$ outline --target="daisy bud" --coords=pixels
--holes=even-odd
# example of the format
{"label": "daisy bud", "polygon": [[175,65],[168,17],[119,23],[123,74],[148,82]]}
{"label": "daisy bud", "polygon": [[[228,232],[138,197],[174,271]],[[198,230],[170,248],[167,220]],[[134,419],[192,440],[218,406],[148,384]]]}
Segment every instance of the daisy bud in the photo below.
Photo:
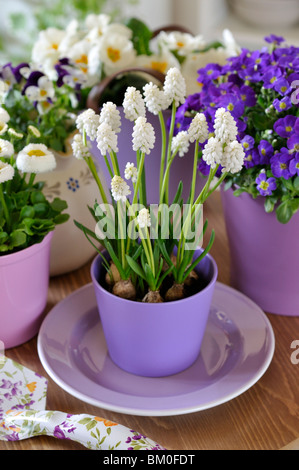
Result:
{"label": "daisy bud", "polygon": [[149,123],[147,121],[145,117],[139,117],[136,121],[133,130],[133,150],[137,151],[139,150],[143,153],[149,154],[151,150],[154,146],[155,140],[155,135],[153,126]]}
{"label": "daisy bud", "polygon": [[128,162],[126,165],[124,175],[126,180],[132,180],[133,184],[137,182],[137,173],[138,173],[137,169],[134,165],[133,163]]}
{"label": "daisy bud", "polygon": [[33,136],[37,138],[41,137],[41,133],[40,132],[35,126],[31,125],[29,125],[28,128],[29,133]]}
{"label": "daisy bud", "polygon": [[130,188],[129,187],[122,177],[116,175],[112,178],[111,183],[111,192],[113,197],[115,201],[117,201],[121,200],[125,202],[127,197],[131,194]]}
{"label": "daisy bud", "polygon": [[125,94],[123,102],[123,106],[125,115],[125,117],[131,121],[135,121],[139,116],[145,117],[145,106],[144,101],[141,94],[139,90],[134,87],[128,87]]}
{"label": "daisy bud", "polygon": [[169,103],[163,90],[160,90],[158,86],[151,82],[146,84],[143,88],[144,92],[144,100],[147,108],[152,114],[156,115],[160,112],[168,108]]}
{"label": "daisy bud", "polygon": [[205,115],[202,113],[197,113],[192,120],[189,128],[188,131],[190,142],[198,141],[201,143],[203,143],[208,139],[209,135],[208,125],[206,119]]}
{"label": "daisy bud", "polygon": [[0,161],[0,183],[4,183],[5,182],[13,179],[14,175],[14,169],[10,164]]}
{"label": "daisy bud", "polygon": [[102,109],[100,115],[99,123],[101,124],[104,122],[108,124],[116,134],[120,132],[121,124],[121,118],[120,113],[115,104],[111,102],[107,102],[103,104]]}
{"label": "daisy bud", "polygon": [[16,131],[12,128],[9,128],[8,131],[9,136],[13,139],[21,140],[24,136],[24,134]]}
{"label": "daisy bud", "polygon": [[185,102],[186,92],[186,83],[184,78],[181,72],[178,68],[174,67],[169,69],[166,75],[164,83],[164,91],[169,104],[171,104],[174,100],[176,107]]}
{"label": "daisy bud", "polygon": [[19,170],[25,173],[42,173],[51,171],[56,168],[56,160],[52,152],[49,151],[47,147],[43,144],[29,144],[21,150],[17,156],[16,161],[16,165]]}
{"label": "daisy bud", "polygon": [[138,216],[137,215],[137,220],[139,227],[139,228],[143,228],[150,227],[151,225],[151,221],[149,211],[147,208],[144,208],[140,210]]}
{"label": "daisy bud", "polygon": [[82,135],[85,130],[85,132],[92,142],[96,139],[97,133],[97,129],[99,125],[99,116],[91,109],[87,109],[87,110],[80,114],[79,115],[76,120],[76,124],[77,128]]}
{"label": "daisy bud", "polygon": [[112,129],[110,125],[104,122],[98,127],[96,141],[97,139],[97,146],[100,151],[102,155],[104,155],[108,152],[114,151],[113,152],[117,153],[118,151],[117,143],[118,143],[117,135]]}
{"label": "daisy bud", "polygon": [[238,130],[234,119],[230,112],[225,110],[225,108],[220,108],[216,111],[214,124],[215,136],[216,138],[223,143],[227,143],[235,140],[238,133]]}
{"label": "daisy bud", "polygon": [[189,138],[187,131],[180,131],[172,140],[171,149],[172,153],[176,153],[178,152],[180,157],[182,157],[188,151],[190,143]]}

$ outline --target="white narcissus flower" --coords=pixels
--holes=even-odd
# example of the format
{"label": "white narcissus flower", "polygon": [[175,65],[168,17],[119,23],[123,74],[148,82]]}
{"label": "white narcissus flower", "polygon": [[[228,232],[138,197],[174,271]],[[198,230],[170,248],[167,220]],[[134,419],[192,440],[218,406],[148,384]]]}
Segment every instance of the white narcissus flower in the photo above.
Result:
{"label": "white narcissus flower", "polygon": [[149,154],[152,149],[153,149],[155,141],[155,134],[153,126],[148,122],[147,122],[146,118],[141,116],[137,118],[133,130],[133,150],[138,151],[139,149],[142,153]]}
{"label": "white narcissus flower", "polygon": [[17,156],[16,161],[17,169],[25,173],[42,173],[51,171],[56,168],[56,160],[54,154],[43,144],[29,144],[20,151]]}
{"label": "white narcissus flower", "polygon": [[0,139],[0,157],[11,157],[14,153],[14,149],[13,145],[9,141],[2,139]]}
{"label": "white narcissus flower", "polygon": [[87,109],[87,110],[78,115],[77,119],[76,120],[76,127],[82,135],[84,131],[91,141],[93,141],[96,139],[98,126],[99,126],[99,115],[95,113],[95,111],[91,109]]}
{"label": "white narcissus flower", "polygon": [[98,127],[97,134],[97,146],[103,156],[108,152],[113,152],[117,153],[118,151],[118,142],[117,135],[112,129],[110,125],[104,122]]}
{"label": "white narcissus flower", "polygon": [[134,183],[138,182],[137,181],[138,171],[136,167],[135,168],[134,163],[127,162],[124,173],[125,179],[130,180]]}
{"label": "white narcissus flower", "polygon": [[189,138],[191,143],[195,141],[200,141],[198,142],[203,143],[208,139],[209,135],[209,131],[207,122],[206,117],[203,113],[197,113],[192,120],[190,125],[188,131]]}
{"label": "white narcissus flower", "polygon": [[133,87],[128,87],[125,93],[123,103],[123,107],[126,118],[131,121],[135,121],[139,116],[145,117],[146,112],[145,105],[141,92],[132,86]]}
{"label": "white narcissus flower", "polygon": [[151,82],[146,84],[143,88],[144,94],[144,100],[147,108],[152,114],[156,115],[160,112],[168,108],[168,101],[163,90],[159,89],[157,85]]}
{"label": "white narcissus flower", "polygon": [[242,169],[244,162],[245,153],[242,144],[237,141],[232,141],[227,144],[224,149],[222,161],[221,166],[223,167],[221,172],[225,173],[227,172],[232,174],[237,173]]}
{"label": "white narcissus flower", "polygon": [[238,129],[235,121],[231,113],[224,108],[220,108],[216,110],[214,123],[215,137],[223,143],[228,143],[235,140],[238,133]]}
{"label": "white narcissus flower", "polygon": [[222,163],[223,155],[223,145],[217,138],[213,137],[211,137],[206,144],[203,150],[202,154],[202,158],[211,168],[215,168],[217,164],[221,164]]}
{"label": "white narcissus flower", "polygon": [[115,133],[119,133],[121,129],[121,118],[120,113],[115,104],[111,102],[107,102],[103,104],[102,109],[100,113],[99,123],[101,124],[104,122],[108,124],[112,129]]}
{"label": "white narcissus flower", "polygon": [[14,169],[10,164],[0,161],[0,183],[4,183],[5,182],[13,179],[14,175]]}
{"label": "white narcissus flower", "polygon": [[116,175],[112,178],[111,183],[111,192],[113,197],[115,201],[119,201],[121,200],[125,202],[127,197],[131,194],[131,191],[128,185],[121,176]]}
{"label": "white narcissus flower", "polygon": [[146,208],[144,208],[140,210],[137,217],[137,222],[139,226],[139,228],[143,228],[150,227],[151,225],[151,220],[149,212],[150,211]]}
{"label": "white narcissus flower", "polygon": [[75,158],[82,160],[87,157],[91,156],[90,151],[91,143],[87,141],[87,145],[84,145],[82,135],[78,133],[74,137],[71,145]]}
{"label": "white narcissus flower", "polygon": [[181,131],[172,139],[171,148],[172,153],[177,153],[177,151],[180,157],[181,157],[186,153],[188,152],[190,143],[189,136],[187,132],[188,131]]}
{"label": "white narcissus flower", "polygon": [[176,107],[185,102],[186,92],[186,83],[184,78],[181,72],[178,68],[172,67],[174,68],[169,69],[166,75],[164,83],[164,91],[170,105],[174,100]]}
{"label": "white narcissus flower", "polygon": [[37,86],[32,85],[27,87],[25,91],[26,96],[27,96],[30,101],[35,102],[35,101],[40,102],[48,100],[49,98],[52,99],[55,97],[55,92],[53,84],[51,80],[47,77],[43,76],[39,78],[37,82]]}

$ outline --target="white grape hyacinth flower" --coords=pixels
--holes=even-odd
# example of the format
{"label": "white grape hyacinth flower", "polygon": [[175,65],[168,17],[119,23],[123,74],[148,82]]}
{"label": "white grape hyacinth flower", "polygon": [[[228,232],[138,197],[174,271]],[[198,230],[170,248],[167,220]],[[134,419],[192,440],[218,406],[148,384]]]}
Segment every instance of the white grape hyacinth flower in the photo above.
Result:
{"label": "white grape hyacinth flower", "polygon": [[182,157],[188,152],[190,144],[189,136],[187,131],[181,131],[172,139],[171,148],[172,153],[177,153],[178,151],[179,157]]}
{"label": "white grape hyacinth flower", "polygon": [[10,164],[0,161],[0,183],[4,183],[5,182],[13,179],[14,175],[14,168]]}
{"label": "white grape hyacinth flower", "polygon": [[95,111],[91,109],[87,109],[87,110],[78,115],[77,119],[76,120],[76,124],[77,128],[82,135],[84,131],[91,141],[95,140],[97,136],[97,131],[99,124],[99,115],[95,113]]}
{"label": "white grape hyacinth flower", "polygon": [[205,145],[205,146],[202,153],[202,158],[211,168],[215,168],[217,164],[222,164],[223,156],[223,144],[215,137],[211,137]]}
{"label": "white grape hyacinth flower", "polygon": [[87,141],[87,145],[84,145],[83,139],[82,135],[79,133],[74,136],[74,137],[71,144],[74,156],[79,160],[82,160],[91,156],[90,151],[91,143]]}
{"label": "white grape hyacinth flower", "polygon": [[54,154],[43,144],[29,144],[22,149],[18,154],[16,160],[16,165],[19,170],[24,173],[41,173],[53,171],[56,167],[56,160]]}
{"label": "white grape hyacinth flower", "polygon": [[121,201],[125,202],[127,198],[131,193],[131,191],[128,185],[125,181],[121,176],[116,175],[112,178],[111,183],[111,192],[113,197],[115,201]]}
{"label": "white grape hyacinth flower", "polygon": [[169,69],[166,75],[164,83],[164,91],[170,105],[174,100],[176,107],[185,102],[186,92],[186,83],[184,78],[181,72],[178,68],[174,67]]}
{"label": "white grape hyacinth flower", "polygon": [[110,125],[112,129],[115,133],[119,133],[121,129],[121,118],[120,113],[115,104],[111,102],[107,102],[103,104],[102,109],[100,113],[99,123],[101,124],[104,122]]}
{"label": "white grape hyacinth flower", "polygon": [[146,112],[145,105],[141,92],[132,86],[127,88],[124,96],[123,105],[124,113],[126,118],[131,121],[136,121],[140,117],[145,117]]}
{"label": "white grape hyacinth flower", "polygon": [[144,208],[140,210],[137,217],[137,221],[139,228],[146,228],[151,226],[151,220],[149,210],[146,208]]}
{"label": "white grape hyacinth flower", "polygon": [[155,134],[153,126],[148,122],[145,117],[139,117],[136,121],[133,130],[133,150],[138,151],[139,149],[142,153],[149,154],[154,147],[155,141]]}
{"label": "white grape hyacinth flower", "polygon": [[209,135],[209,131],[207,122],[206,117],[203,113],[197,113],[192,120],[190,125],[188,131],[189,138],[191,143],[195,141],[197,141],[201,143],[203,143],[208,139]]}
{"label": "white grape hyacinth flower", "polygon": [[97,146],[103,156],[108,152],[113,152],[117,153],[118,151],[118,140],[117,135],[112,129],[110,125],[105,122],[104,122],[98,127],[97,132],[97,136],[96,138],[97,142]]}
{"label": "white grape hyacinth flower", "polygon": [[232,141],[227,144],[224,149],[223,156],[221,164],[223,168],[222,169],[222,174],[227,172],[232,174],[237,173],[242,169],[244,162],[245,153],[242,144],[237,141]]}
{"label": "white grape hyacinth flower", "polygon": [[144,94],[144,100],[147,108],[152,114],[157,115],[162,111],[168,108],[168,101],[165,94],[163,90],[162,90],[154,83],[151,82],[146,84],[143,88]]}
{"label": "white grape hyacinth flower", "polygon": [[238,133],[238,129],[235,121],[231,113],[224,108],[220,108],[216,110],[214,123],[215,137],[223,143],[228,143],[235,140]]}
{"label": "white grape hyacinth flower", "polygon": [[136,183],[137,181],[138,171],[134,164],[134,163],[127,162],[125,169],[124,174],[126,180],[132,180],[132,183]]}
{"label": "white grape hyacinth flower", "polygon": [[0,139],[0,157],[11,157],[14,153],[14,147],[12,143],[6,140],[2,139]]}

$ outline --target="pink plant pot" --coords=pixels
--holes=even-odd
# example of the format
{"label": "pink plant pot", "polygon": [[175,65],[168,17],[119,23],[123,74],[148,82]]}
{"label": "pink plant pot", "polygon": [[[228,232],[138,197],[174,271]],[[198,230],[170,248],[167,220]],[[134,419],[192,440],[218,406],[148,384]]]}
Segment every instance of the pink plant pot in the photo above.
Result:
{"label": "pink plant pot", "polygon": [[0,339],[4,344],[5,349],[15,347],[26,342],[32,338],[37,334],[43,318],[43,312],[46,306],[48,293],[50,253],[51,241],[53,234],[49,233],[41,243],[34,245],[19,252],[12,254],[0,256],[0,295],[1,299],[0,308]]}
{"label": "pink plant pot", "polygon": [[253,199],[250,195],[244,193],[237,197],[233,195],[233,190],[222,191],[221,195],[230,250],[231,285],[245,294],[258,304],[263,310],[269,313],[290,316],[299,316],[298,268],[299,264],[299,213],[295,214],[288,224],[282,224],[277,221],[275,212],[266,213],[264,209],[264,198]]}
{"label": "pink plant pot", "polygon": [[[159,117],[147,112],[147,119],[152,125],[155,131],[156,140],[155,145],[150,154],[146,155],[144,165],[146,177],[147,204],[155,204],[159,203],[159,184],[162,140],[159,119]],[[194,155],[194,148],[195,144],[191,144],[188,152],[182,157],[176,156],[171,167],[170,173],[169,202],[172,202],[177,191],[178,186],[181,180],[183,184],[182,198],[187,201],[189,195],[192,179]],[[123,108],[118,106],[121,117],[121,131],[118,135],[118,159],[121,177],[123,175],[127,161],[136,164],[136,153],[132,147],[132,135],[134,123],[125,118]],[[98,149],[95,140],[92,144],[92,152],[104,175],[106,184],[110,189],[111,178],[103,157]],[[196,186],[196,197],[204,186],[206,180],[198,172]],[[165,124],[170,117],[171,114],[168,110],[164,112]]]}
{"label": "pink plant pot", "polygon": [[[102,263],[102,258],[98,255],[93,262],[91,268],[91,274],[94,287],[100,316],[109,354],[114,363],[122,369],[136,375],[151,377],[158,377],[167,376],[181,372],[193,364],[199,354],[208,318],[218,272],[216,263],[209,254],[197,265],[197,271],[203,275],[206,281],[206,286],[198,293],[185,299],[157,304],[126,300],[111,294],[102,285],[106,271]],[[195,257],[199,255],[200,251],[196,251]]]}

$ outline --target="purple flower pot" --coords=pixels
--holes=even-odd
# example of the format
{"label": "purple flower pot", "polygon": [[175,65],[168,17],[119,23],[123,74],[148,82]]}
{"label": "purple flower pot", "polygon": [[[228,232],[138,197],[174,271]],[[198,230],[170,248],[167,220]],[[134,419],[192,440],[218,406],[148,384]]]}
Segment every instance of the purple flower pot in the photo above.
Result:
{"label": "purple flower pot", "polygon": [[182,371],[191,366],[198,356],[205,331],[218,272],[216,263],[210,255],[206,256],[197,267],[197,271],[203,275],[207,283],[206,287],[197,294],[182,300],[155,304],[130,301],[111,294],[101,285],[102,279],[106,272],[99,254],[93,262],[91,268],[91,274],[96,296],[98,307],[109,354],[114,363],[124,370],[137,375],[151,377],[159,377],[172,375]]}
{"label": "purple flower pot", "polygon": [[4,344],[5,349],[15,347],[31,339],[37,334],[43,318],[43,314],[47,301],[49,278],[50,246],[53,233],[49,233],[41,243],[34,245],[19,252],[12,254],[0,256],[0,339]]}
{"label": "purple flower pot", "polygon": [[264,209],[264,198],[260,197],[254,200],[250,195],[244,193],[237,197],[233,195],[233,190],[222,191],[221,195],[230,250],[231,285],[241,291],[253,300],[264,310],[269,313],[291,316],[299,316],[299,308],[298,271],[299,261],[299,213],[295,214],[291,220],[285,225],[277,221],[275,212],[267,214]]}
{"label": "purple flower pot", "polygon": [[[148,204],[154,204],[159,202],[159,182],[161,154],[161,146],[162,142],[159,118],[151,113],[147,113],[147,119],[154,127],[156,139],[154,147],[150,154],[145,156],[145,163],[147,199]],[[191,144],[188,152],[182,157],[176,156],[170,170],[169,202],[172,202],[177,190],[180,181],[183,181],[183,190],[182,197],[187,201],[192,181],[194,152],[194,148],[195,144]],[[118,135],[118,159],[121,177],[123,176],[127,161],[136,164],[136,153],[132,147],[132,135],[134,123],[125,118],[122,106],[118,107],[121,117],[121,131]],[[92,153],[100,166],[105,176],[108,188],[110,188],[111,178],[103,157],[98,149],[95,140],[92,144]],[[195,194],[198,195],[205,184],[205,178],[198,173]],[[168,110],[164,112],[165,124],[172,115]]]}

